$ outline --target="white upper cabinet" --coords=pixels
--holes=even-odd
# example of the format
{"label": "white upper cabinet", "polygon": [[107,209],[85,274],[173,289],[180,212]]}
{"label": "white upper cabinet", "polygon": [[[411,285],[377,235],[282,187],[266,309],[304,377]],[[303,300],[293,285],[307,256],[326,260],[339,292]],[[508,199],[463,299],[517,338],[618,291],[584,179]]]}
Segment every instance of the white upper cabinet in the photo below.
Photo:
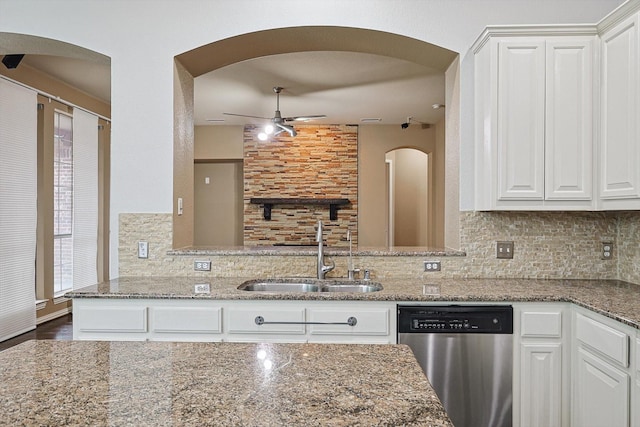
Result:
{"label": "white upper cabinet", "polygon": [[636,12],[617,22],[610,23],[601,33],[602,66],[601,139],[599,149],[600,171],[599,196],[603,209],[640,209],[640,126],[638,122],[640,118],[640,45],[639,14]]}
{"label": "white upper cabinet", "polygon": [[594,63],[595,27],[533,29],[496,27],[487,29],[474,46],[475,87],[476,183],[476,210],[520,209],[533,210],[586,210],[594,208],[593,193]]}

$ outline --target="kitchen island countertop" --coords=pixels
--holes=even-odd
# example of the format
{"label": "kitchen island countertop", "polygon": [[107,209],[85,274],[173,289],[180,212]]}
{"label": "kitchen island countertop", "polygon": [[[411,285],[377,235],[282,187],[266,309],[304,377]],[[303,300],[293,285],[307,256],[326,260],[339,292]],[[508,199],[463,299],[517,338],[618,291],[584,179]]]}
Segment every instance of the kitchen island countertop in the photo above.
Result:
{"label": "kitchen island countertop", "polygon": [[[570,302],[606,316],[640,330],[640,285],[615,280],[549,279],[433,279],[399,278],[378,280],[384,287],[383,291],[367,293],[311,292],[305,293],[299,292],[279,293],[242,291],[236,288],[242,283],[256,278],[227,277],[223,278],[197,277],[123,277],[69,292],[65,295],[74,298],[158,299],[264,300],[324,300],[331,301],[350,300],[357,301],[434,302]],[[208,284],[211,292],[195,293],[196,284]],[[425,284],[428,290],[425,294]]]}
{"label": "kitchen island countertop", "polygon": [[411,426],[451,426],[449,419],[409,348],[399,345],[274,344],[56,341],[42,340],[25,342],[0,353],[0,404],[2,425],[79,425],[194,426],[374,426],[378,425]]}

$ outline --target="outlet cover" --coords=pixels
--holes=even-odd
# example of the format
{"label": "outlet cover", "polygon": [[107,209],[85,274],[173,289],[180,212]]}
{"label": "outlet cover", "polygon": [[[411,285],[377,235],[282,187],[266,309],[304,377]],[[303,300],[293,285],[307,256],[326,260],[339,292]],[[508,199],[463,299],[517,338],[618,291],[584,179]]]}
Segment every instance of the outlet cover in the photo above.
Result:
{"label": "outlet cover", "polygon": [[439,261],[424,261],[424,271],[426,272],[441,271],[441,262]]}
{"label": "outlet cover", "polygon": [[602,246],[601,257],[602,260],[611,260],[613,255],[613,243],[611,242],[602,242]]}
{"label": "outlet cover", "polygon": [[498,241],[496,248],[496,258],[501,259],[513,259],[514,245],[514,241]]}
{"label": "outlet cover", "polygon": [[194,261],[194,271],[211,271],[211,263],[210,259],[205,261]]}

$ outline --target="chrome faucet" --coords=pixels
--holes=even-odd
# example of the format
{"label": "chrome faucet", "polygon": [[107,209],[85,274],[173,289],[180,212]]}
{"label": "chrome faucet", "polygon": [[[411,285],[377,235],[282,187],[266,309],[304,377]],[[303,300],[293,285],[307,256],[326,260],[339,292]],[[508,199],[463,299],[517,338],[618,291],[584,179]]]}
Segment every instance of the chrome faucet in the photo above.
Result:
{"label": "chrome faucet", "polygon": [[332,265],[324,265],[323,238],[323,228],[322,221],[318,221],[316,240],[318,243],[317,268],[317,279],[325,279],[326,273],[327,273],[335,268],[335,264],[332,260]]}

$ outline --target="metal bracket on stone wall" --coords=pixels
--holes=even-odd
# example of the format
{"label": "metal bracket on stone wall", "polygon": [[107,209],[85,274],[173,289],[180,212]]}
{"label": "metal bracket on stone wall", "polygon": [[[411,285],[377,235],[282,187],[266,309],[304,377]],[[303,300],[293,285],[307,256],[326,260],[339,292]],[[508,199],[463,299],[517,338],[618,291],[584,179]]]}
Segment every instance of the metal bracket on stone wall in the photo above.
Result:
{"label": "metal bracket on stone wall", "polygon": [[263,205],[263,216],[265,220],[271,220],[271,217],[273,205],[328,205],[330,212],[330,220],[334,221],[337,220],[337,213],[339,206],[347,205],[350,203],[349,199],[339,198],[251,198],[249,203]]}

